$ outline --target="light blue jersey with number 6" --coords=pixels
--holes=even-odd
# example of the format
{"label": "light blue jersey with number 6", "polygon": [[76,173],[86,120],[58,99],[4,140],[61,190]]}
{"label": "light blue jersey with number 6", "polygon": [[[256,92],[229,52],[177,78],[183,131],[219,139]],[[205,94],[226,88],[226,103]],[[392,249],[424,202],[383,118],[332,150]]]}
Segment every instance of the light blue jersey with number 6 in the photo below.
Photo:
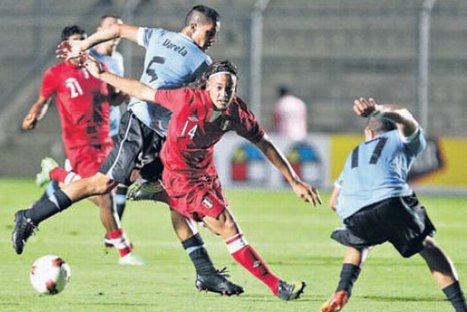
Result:
{"label": "light blue jersey with number 6", "polygon": [[[210,57],[194,43],[192,39],[179,32],[173,32],[159,28],[149,28],[141,27],[138,31],[138,44],[146,48],[144,64],[144,70],[141,76],[140,81],[155,88],[170,89],[178,88],[194,80],[212,62]],[[167,128],[171,113],[167,110],[158,105],[156,105],[133,98],[129,102],[129,107],[142,122],[162,136],[166,135]]]}
{"label": "light blue jersey with number 6", "polygon": [[410,187],[407,183],[407,177],[411,166],[415,160],[416,156],[420,154],[426,146],[426,140],[420,128],[411,138],[403,138],[398,130],[392,130],[380,135],[373,139],[359,144],[348,156],[343,170],[336,182],[336,187],[340,187],[340,191],[336,205],[336,212],[342,220],[352,215],[363,208],[379,201],[393,197],[406,196],[411,195],[412,191]]}

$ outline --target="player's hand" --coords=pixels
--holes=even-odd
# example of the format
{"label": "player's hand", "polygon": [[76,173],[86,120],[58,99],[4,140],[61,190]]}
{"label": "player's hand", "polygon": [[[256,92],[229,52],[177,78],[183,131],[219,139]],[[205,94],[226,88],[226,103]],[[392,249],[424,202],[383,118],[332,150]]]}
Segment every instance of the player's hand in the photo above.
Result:
{"label": "player's hand", "polygon": [[354,101],[353,109],[355,114],[358,116],[366,118],[367,117],[374,113],[375,113],[378,108],[378,106],[373,98],[369,98],[367,101],[366,99],[362,97]]}
{"label": "player's hand", "polygon": [[296,195],[302,199],[307,202],[311,202],[315,207],[318,204],[322,204],[322,203],[318,190],[314,187],[301,181],[296,181],[292,183],[293,192],[294,191]]}
{"label": "player's hand", "polygon": [[22,125],[22,129],[25,130],[30,130],[34,129],[37,123],[37,114],[33,113],[29,113],[23,120]]}
{"label": "player's hand", "polygon": [[76,40],[65,40],[58,45],[56,51],[55,50],[56,56],[57,58],[63,60],[68,60],[74,58],[80,57],[80,55],[82,51],[80,45],[80,41]]}
{"label": "player's hand", "polygon": [[101,73],[104,72],[104,71],[100,63],[98,62],[92,57],[88,55],[86,55],[86,57],[82,59],[82,62],[84,66],[93,77],[99,78]]}

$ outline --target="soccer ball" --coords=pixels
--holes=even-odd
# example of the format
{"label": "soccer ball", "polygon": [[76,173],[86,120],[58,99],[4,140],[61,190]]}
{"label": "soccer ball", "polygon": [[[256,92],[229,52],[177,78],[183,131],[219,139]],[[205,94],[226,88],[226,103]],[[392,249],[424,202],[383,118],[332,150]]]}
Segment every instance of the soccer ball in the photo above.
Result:
{"label": "soccer ball", "polygon": [[35,260],[31,267],[30,278],[31,283],[34,289],[41,294],[47,294],[54,295],[63,291],[66,285],[70,281],[71,271],[70,266],[65,261],[59,257],[54,255],[46,255]]}

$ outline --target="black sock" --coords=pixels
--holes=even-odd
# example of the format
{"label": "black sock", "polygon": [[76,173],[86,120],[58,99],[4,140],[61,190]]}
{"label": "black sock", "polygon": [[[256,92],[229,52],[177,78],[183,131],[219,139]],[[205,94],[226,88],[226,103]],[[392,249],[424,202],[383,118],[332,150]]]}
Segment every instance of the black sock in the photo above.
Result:
{"label": "black sock", "polygon": [[56,190],[60,189],[59,186],[58,182],[54,181],[53,181],[51,182],[50,182],[46,188],[46,189],[39,200],[39,201],[47,198],[51,196]]}
{"label": "black sock", "polygon": [[69,207],[72,203],[68,196],[60,189],[55,191],[52,196],[42,198],[33,205],[33,207],[25,212],[25,216],[31,219],[34,224],[37,225],[44,220],[60,212]]}
{"label": "black sock", "polygon": [[350,299],[352,288],[354,283],[357,279],[361,270],[359,266],[352,264],[348,263],[344,263],[342,267],[340,278],[340,280],[337,288],[336,291],[345,290],[347,291],[347,294]]}
{"label": "black sock", "polygon": [[197,274],[202,275],[207,275],[216,272],[216,270],[211,260],[207,251],[203,245],[204,243],[199,233],[195,235],[183,241],[182,240],[182,245],[189,255],[191,260],[195,267]]}
{"label": "black sock", "polygon": [[450,301],[456,312],[467,312],[467,307],[466,300],[462,291],[460,285],[458,281],[457,281],[452,284],[442,289],[446,296],[449,301]]}
{"label": "black sock", "polygon": [[126,205],[126,196],[128,191],[128,187],[119,185],[116,190],[114,199],[116,207],[117,213],[121,221]]}

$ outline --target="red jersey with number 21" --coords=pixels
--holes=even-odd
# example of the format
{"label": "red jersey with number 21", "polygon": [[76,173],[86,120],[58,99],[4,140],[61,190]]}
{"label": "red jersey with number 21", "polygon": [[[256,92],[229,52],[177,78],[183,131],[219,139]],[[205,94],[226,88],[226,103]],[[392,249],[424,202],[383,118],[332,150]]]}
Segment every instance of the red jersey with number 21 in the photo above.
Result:
{"label": "red jersey with number 21", "polygon": [[217,177],[213,160],[214,145],[219,141],[226,132],[233,131],[252,142],[257,143],[264,135],[264,131],[253,114],[242,99],[235,97],[232,102],[225,111],[216,111],[207,91],[198,89],[182,88],[169,90],[157,90],[155,98],[156,103],[172,111],[172,115],[168,130],[167,139],[162,148],[162,159],[164,166],[164,173],[182,175],[192,179],[205,176]]}
{"label": "red jersey with number 21", "polygon": [[48,98],[56,94],[56,100],[61,122],[63,143],[68,148],[84,145],[99,145],[111,142],[109,135],[109,103],[102,99],[108,95],[107,85],[89,74],[86,69],[77,67],[70,62],[66,62],[55,66],[47,70],[43,77],[40,94],[43,98]]}

